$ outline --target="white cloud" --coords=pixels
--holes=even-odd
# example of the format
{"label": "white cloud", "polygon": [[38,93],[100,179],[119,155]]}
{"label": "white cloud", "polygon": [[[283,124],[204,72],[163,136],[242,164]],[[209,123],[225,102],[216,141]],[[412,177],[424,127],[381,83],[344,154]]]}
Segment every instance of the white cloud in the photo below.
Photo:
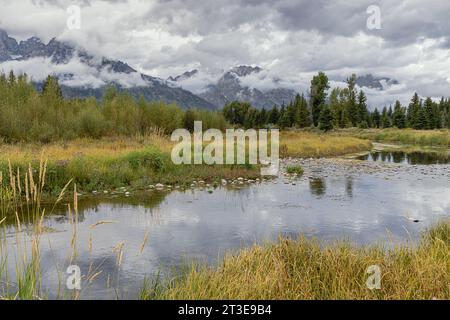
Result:
{"label": "white cloud", "polygon": [[[368,90],[369,101],[374,105],[392,103],[398,98],[404,103],[408,102],[413,91],[417,91],[423,96],[437,97],[448,94],[450,67],[450,19],[450,3],[438,0],[421,1],[417,0],[405,0],[400,4],[386,0],[379,1],[381,9],[382,29],[369,31],[366,27],[367,7],[374,1],[366,0],[357,2],[322,0],[313,1],[301,0],[282,0],[278,1],[262,0],[220,0],[202,3],[192,0],[151,1],[133,0],[100,1],[90,0],[55,0],[49,1],[25,0],[21,1],[1,0],[0,27],[22,39],[35,34],[47,41],[54,36],[61,40],[70,40],[96,54],[124,61],[139,71],[164,78],[180,74],[188,70],[199,69],[204,72],[182,85],[186,88],[197,92],[221,72],[237,65],[259,65],[267,72],[249,77],[243,81],[254,87],[268,88],[272,86],[283,86],[306,92],[311,76],[319,70],[325,71],[333,80],[339,81],[354,73],[389,77],[397,79],[403,86],[396,86],[382,92]],[[82,30],[70,30],[66,29],[67,7],[75,3],[82,4]],[[273,83],[272,78],[280,78],[283,82]]]}
{"label": "white cloud", "polygon": [[18,61],[9,61],[0,64],[0,71],[6,73],[12,70],[17,74],[26,73],[30,76],[32,80],[37,82],[42,81],[49,75],[55,74],[68,76],[60,81],[62,85],[75,86],[84,86],[96,88],[100,87],[110,82],[116,82],[125,87],[140,86],[146,86],[145,82],[141,77],[139,73],[121,74],[114,73],[105,68],[98,70],[83,63],[79,59],[75,58],[70,61],[66,64],[56,64],[52,63],[51,58],[33,58],[28,60]]}

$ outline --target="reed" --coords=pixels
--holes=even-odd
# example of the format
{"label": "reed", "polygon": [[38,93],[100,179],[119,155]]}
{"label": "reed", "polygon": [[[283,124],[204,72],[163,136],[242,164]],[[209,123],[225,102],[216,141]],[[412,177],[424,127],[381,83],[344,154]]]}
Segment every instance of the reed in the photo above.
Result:
{"label": "reed", "polygon": [[[450,221],[444,221],[432,227],[424,233],[419,244],[400,245],[392,248],[381,246],[356,247],[345,241],[340,241],[333,244],[326,244],[303,237],[296,239],[280,238],[279,242],[263,245],[257,245],[234,254],[228,254],[217,268],[198,265],[193,265],[186,274],[169,281],[163,290],[154,284],[151,286],[158,291],[152,291],[148,283],[143,287],[142,298],[162,299],[269,299],[320,299],[450,299]],[[367,272],[371,265],[378,265],[381,271],[381,288],[372,290],[366,285],[369,276]]]}
{"label": "reed", "polygon": [[[41,158],[37,171],[29,163],[28,170],[22,171],[18,168],[14,169],[10,161],[8,164],[8,174],[0,173],[0,285],[0,298],[19,299],[23,300],[44,298],[41,291],[40,244],[42,235],[45,231],[44,222],[45,215],[51,213],[42,208],[42,196],[45,188],[47,169],[47,161]],[[8,220],[14,220],[15,228],[15,247],[9,247],[6,241],[7,225]],[[13,279],[8,271],[9,259],[13,259],[15,267]],[[63,198],[69,184],[63,189],[54,204],[54,208]],[[10,255],[10,250],[14,250],[14,255]],[[8,176],[8,181],[4,178]]]}

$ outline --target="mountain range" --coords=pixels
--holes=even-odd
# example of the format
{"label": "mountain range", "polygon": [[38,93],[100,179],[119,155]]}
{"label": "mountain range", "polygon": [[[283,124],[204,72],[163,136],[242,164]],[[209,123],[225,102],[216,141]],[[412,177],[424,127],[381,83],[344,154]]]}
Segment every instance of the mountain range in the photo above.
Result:
{"label": "mountain range", "polygon": [[[275,105],[287,104],[294,99],[297,92],[291,89],[279,88],[263,90],[248,86],[242,83],[245,78],[259,73],[264,70],[257,66],[248,66],[242,65],[225,72],[215,83],[211,83],[205,86],[204,90],[197,94],[202,98],[211,103],[217,106],[223,106],[228,103],[237,100],[250,102],[255,108],[271,108]],[[182,85],[194,77],[201,75],[199,70],[192,70],[176,77],[170,77],[168,80]],[[277,80],[273,79],[274,83]]]}
{"label": "mountain range", "polygon": [[[184,108],[195,107],[207,109],[216,109],[216,106],[186,90],[172,86],[162,79],[140,73],[122,61],[113,60],[103,57],[96,57],[73,45],[53,39],[48,44],[44,44],[39,38],[33,37],[25,41],[18,42],[4,31],[0,30],[0,64],[6,62],[21,62],[33,59],[48,59],[51,64],[67,66],[74,60],[84,67],[84,73],[88,70],[89,74],[77,74],[71,70],[58,73],[57,75],[61,82],[61,86],[64,96],[69,98],[94,96],[100,99],[108,85],[115,85],[120,90],[127,89],[133,97],[143,96],[146,100],[160,100],[170,103],[176,103]],[[84,76],[102,77],[107,80],[97,86],[87,85],[71,85]],[[125,85],[116,79],[129,78],[136,84],[130,86]],[[42,87],[42,82],[35,82],[37,88]],[[6,73],[10,70],[2,70]]]}
{"label": "mountain range", "polygon": [[[276,78],[268,79],[271,84],[276,84],[270,89],[262,89],[257,87],[258,77],[262,75],[263,69],[257,66],[251,66],[241,65],[224,72],[220,75],[207,83],[194,93],[183,88],[190,82],[202,76],[202,71],[195,69],[176,76],[172,76],[166,79],[151,76],[139,72],[124,62],[96,56],[73,44],[52,39],[46,44],[36,37],[32,37],[27,40],[19,42],[0,29],[0,71],[9,72],[8,68],[16,67],[22,63],[26,65],[21,70],[28,73],[27,66],[32,65],[34,70],[38,66],[49,69],[48,73],[55,75],[59,78],[63,95],[68,98],[82,98],[92,96],[101,99],[107,86],[114,85],[120,90],[126,90],[135,98],[142,96],[149,101],[163,101],[169,103],[175,103],[184,108],[192,107],[213,110],[222,108],[225,104],[236,100],[249,102],[257,108],[270,108],[274,105],[286,104],[295,98],[297,91],[277,85],[280,79]],[[399,82],[385,77],[377,77],[369,74],[358,78],[356,82],[358,86],[381,90],[388,86]],[[38,90],[42,88],[43,79],[35,80],[34,84]]]}

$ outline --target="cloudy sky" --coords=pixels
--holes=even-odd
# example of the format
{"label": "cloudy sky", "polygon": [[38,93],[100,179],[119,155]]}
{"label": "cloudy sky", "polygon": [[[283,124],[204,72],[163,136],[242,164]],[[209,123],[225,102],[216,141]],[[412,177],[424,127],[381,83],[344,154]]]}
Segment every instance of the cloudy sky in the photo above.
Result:
{"label": "cloudy sky", "polygon": [[[82,0],[0,0],[0,27],[16,38],[23,39],[35,35],[47,41],[53,37],[74,42],[93,53],[124,61],[144,73],[165,78],[196,68],[202,71],[203,76],[192,90],[198,90],[203,80],[207,80],[234,66],[244,64],[260,66],[266,70],[263,76],[279,77],[283,85],[292,87],[300,91],[305,91],[313,74],[320,70],[325,71],[336,85],[352,73],[385,76],[396,79],[401,83],[382,92],[368,91],[372,104],[385,103],[397,98],[407,103],[414,90],[423,96],[450,96],[450,0],[380,0],[345,1],[341,0],[215,0],[208,1],[188,0],[112,0],[108,1]],[[79,5],[81,9],[81,28],[72,30],[67,27],[68,14],[67,10],[70,5]],[[367,14],[367,9],[372,6],[380,7],[381,28],[368,28],[368,21],[374,23],[373,11]],[[262,81],[261,85],[271,85]]]}

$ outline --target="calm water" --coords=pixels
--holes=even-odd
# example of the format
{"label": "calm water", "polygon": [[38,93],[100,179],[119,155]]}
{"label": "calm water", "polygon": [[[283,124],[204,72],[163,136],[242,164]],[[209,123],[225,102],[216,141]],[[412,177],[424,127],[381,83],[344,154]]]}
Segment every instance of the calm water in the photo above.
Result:
{"label": "calm water", "polygon": [[[367,244],[384,242],[388,244],[417,240],[419,232],[437,220],[450,215],[450,166],[400,166],[359,161],[361,168],[351,162],[337,165],[332,162],[317,162],[312,160],[302,164],[305,168],[305,173],[301,179],[293,181],[285,178],[242,187],[217,189],[212,192],[196,190],[166,194],[155,191],[145,193],[129,198],[92,198],[80,201],[80,211],[77,232],[77,263],[84,274],[101,272],[92,283],[83,282],[82,297],[88,299],[119,298],[136,298],[145,276],[152,276],[160,270],[164,273],[193,259],[213,264],[218,262],[223,253],[268,240],[274,240],[281,234],[295,237],[301,233],[327,241],[335,239],[347,238],[356,244]],[[46,219],[45,224],[49,231],[43,235],[41,248],[43,277],[43,285],[50,297],[56,297],[59,273],[64,285],[66,277],[65,272],[71,250],[72,226],[65,211]],[[11,224],[8,228],[8,243],[12,251],[16,244],[15,229]],[[119,244],[123,244],[123,256],[119,267],[117,261],[119,254],[112,249]],[[111,222],[91,227],[101,221]],[[142,248],[146,233],[149,239]]]}
{"label": "calm water", "polygon": [[365,155],[356,158],[360,160],[377,161],[392,163],[400,163],[414,165],[446,164],[450,164],[450,152],[415,152],[407,153],[400,151],[375,151]]}

